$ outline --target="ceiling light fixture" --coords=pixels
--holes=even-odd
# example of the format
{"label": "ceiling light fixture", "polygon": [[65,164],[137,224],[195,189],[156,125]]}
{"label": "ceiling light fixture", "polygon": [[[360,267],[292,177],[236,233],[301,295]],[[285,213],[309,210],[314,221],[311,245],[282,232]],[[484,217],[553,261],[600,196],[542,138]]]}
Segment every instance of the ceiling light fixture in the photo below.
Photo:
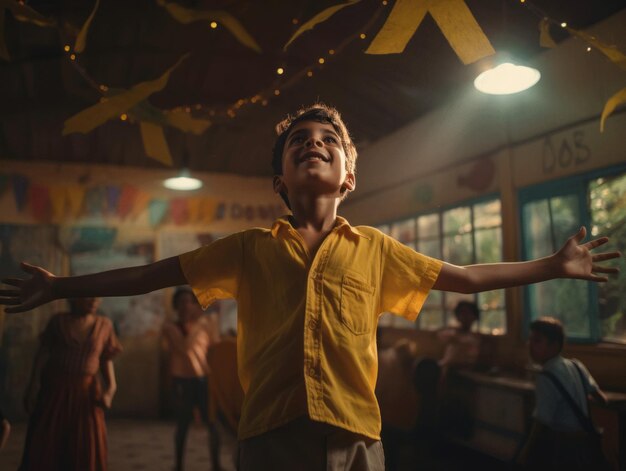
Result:
{"label": "ceiling light fixture", "polygon": [[191,177],[189,171],[186,169],[182,169],[178,176],[170,178],[164,180],[163,184],[166,188],[179,191],[189,191],[198,189],[203,186],[203,182],[196,178]]}
{"label": "ceiling light fixture", "polygon": [[539,80],[541,76],[540,72],[536,69],[529,67],[516,65],[509,62],[505,62],[478,75],[474,81],[475,88],[484,93],[498,95],[514,94],[525,90],[535,85]]}

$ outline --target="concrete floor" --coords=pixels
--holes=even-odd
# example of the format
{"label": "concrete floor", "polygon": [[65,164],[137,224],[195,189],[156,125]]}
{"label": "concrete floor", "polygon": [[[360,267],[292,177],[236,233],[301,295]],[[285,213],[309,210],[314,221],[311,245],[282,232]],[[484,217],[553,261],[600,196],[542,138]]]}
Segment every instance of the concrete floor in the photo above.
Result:
{"label": "concrete floor", "polygon": [[[107,421],[109,444],[109,471],[172,471],[174,467],[174,448],[173,441],[174,423],[160,421],[111,419]],[[212,471],[208,447],[208,431],[202,425],[193,425],[189,432],[186,451],[186,471]],[[19,464],[26,431],[26,423],[13,424],[9,440],[4,450],[0,451],[0,471],[16,471]],[[235,471],[234,461],[236,446],[236,439],[225,432],[221,434],[223,445],[220,457],[223,471]]]}

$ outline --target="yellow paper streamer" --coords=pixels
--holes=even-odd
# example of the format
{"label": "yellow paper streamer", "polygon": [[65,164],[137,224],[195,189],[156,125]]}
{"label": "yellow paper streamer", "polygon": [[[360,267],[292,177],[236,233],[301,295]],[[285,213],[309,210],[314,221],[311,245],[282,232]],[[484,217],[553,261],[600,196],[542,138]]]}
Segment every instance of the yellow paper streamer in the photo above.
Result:
{"label": "yellow paper streamer", "polygon": [[71,217],[75,219],[80,215],[85,192],[85,188],[77,185],[71,185],[69,186],[51,186],[49,189],[49,194],[53,218],[57,221],[63,221],[66,217],[68,210]]}
{"label": "yellow paper streamer", "polygon": [[99,6],[99,0],[96,0],[94,7],[91,13],[83,25],[77,37],[75,44],[74,50],[79,53],[81,53],[84,51],[86,44],[86,40],[88,31],[94,17]]}
{"label": "yellow paper streamer", "polygon": [[30,7],[26,5],[13,0],[0,0],[0,10],[9,9],[12,13],[15,19],[22,22],[28,22],[43,27],[56,26],[56,21],[53,19],[49,19],[39,13]]}
{"label": "yellow paper streamer", "polygon": [[468,64],[495,53],[488,39],[476,21],[473,15],[463,0],[440,0],[436,1],[422,0],[397,0],[386,22],[365,52],[369,54],[386,54],[403,52],[407,44],[421,23],[426,13],[429,12],[459,58],[464,64]]}
{"label": "yellow paper streamer", "polygon": [[199,222],[203,224],[209,224],[214,220],[216,212],[218,205],[218,201],[214,198],[210,198],[206,197],[201,199],[200,206]]}
{"label": "yellow paper streamer", "polygon": [[604,129],[605,122],[609,115],[620,105],[626,103],[626,87],[612,96],[606,103],[601,116],[600,129],[602,133]]}
{"label": "yellow paper streamer", "polygon": [[175,110],[166,113],[150,104],[146,99],[132,108],[129,112],[131,119],[142,122],[146,122],[162,126],[172,126],[184,132],[190,132],[199,135],[203,133],[212,124],[209,120],[193,118],[190,114],[183,110]]}
{"label": "yellow paper streamer", "polygon": [[112,118],[116,118],[152,94],[163,89],[166,85],[173,70],[179,66],[181,62],[187,58],[190,54],[185,54],[169,69],[160,78],[150,81],[142,82],[136,85],[129,90],[111,97],[107,97],[101,102],[82,111],[65,121],[63,131],[63,136],[75,132],[86,133],[101,125]]}
{"label": "yellow paper streamer", "polygon": [[576,36],[585,41],[600,51],[619,67],[626,71],[626,56],[614,45],[607,44],[584,32],[568,28],[567,29],[569,33]]}
{"label": "yellow paper streamer", "polygon": [[140,125],[141,134],[146,154],[150,157],[169,166],[173,166],[173,160],[162,127],[151,123],[141,122]]}
{"label": "yellow paper streamer", "polygon": [[539,23],[540,37],[540,46],[546,48],[552,48],[556,47],[556,43],[551,36],[549,28],[551,24],[547,18],[543,18]]}
{"label": "yellow paper streamer", "polygon": [[284,52],[292,42],[298,37],[305,32],[313,29],[316,25],[325,21],[342,9],[346,7],[354,4],[359,2],[361,0],[348,0],[346,3],[338,5],[333,6],[326,9],[316,15],[311,19],[304,23],[292,36],[288,41],[283,48]]}
{"label": "yellow paper streamer", "polygon": [[165,8],[170,14],[175,19],[181,23],[186,24],[197,21],[215,21],[224,25],[235,37],[241,44],[258,52],[261,52],[261,48],[251,35],[245,29],[239,21],[227,12],[219,10],[197,10],[186,8],[176,3],[157,0],[157,4]]}

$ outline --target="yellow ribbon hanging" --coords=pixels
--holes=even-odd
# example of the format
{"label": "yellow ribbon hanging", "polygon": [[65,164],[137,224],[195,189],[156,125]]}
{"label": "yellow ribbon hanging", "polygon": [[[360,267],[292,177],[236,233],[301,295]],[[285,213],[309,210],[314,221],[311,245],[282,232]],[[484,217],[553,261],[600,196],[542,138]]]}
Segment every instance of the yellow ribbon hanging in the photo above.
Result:
{"label": "yellow ribbon hanging", "polygon": [[626,70],[626,56],[614,45],[610,45],[603,42],[591,35],[582,31],[569,28],[566,30],[571,34],[581,39],[597,49],[619,67],[624,70]]}
{"label": "yellow ribbon hanging", "polygon": [[140,122],[140,129],[145,151],[148,156],[166,165],[171,166],[173,165],[173,159],[166,140],[162,126],[146,122]]}
{"label": "yellow ribbon hanging", "polygon": [[81,53],[84,51],[86,44],[86,39],[88,32],[90,26],[94,17],[99,6],[99,0],[96,0],[94,7],[91,13],[83,25],[77,37],[75,44],[74,50],[79,53]]}
{"label": "yellow ribbon hanging", "polygon": [[238,20],[227,12],[219,10],[197,10],[186,8],[176,3],[163,0],[157,0],[157,4],[166,9],[174,19],[181,23],[186,24],[197,21],[215,21],[224,25],[235,37],[241,44],[260,53],[262,51],[259,45]]}
{"label": "yellow ribbon hanging", "polygon": [[612,96],[606,103],[601,116],[600,129],[603,133],[604,129],[605,122],[608,117],[616,108],[622,104],[626,103],[626,87]]}
{"label": "yellow ribbon hanging", "polygon": [[425,17],[429,12],[452,48],[463,63],[468,64],[495,53],[493,47],[463,0],[441,0],[437,1],[423,0],[397,0],[387,20],[368,48],[365,52],[369,54],[386,54],[403,52],[409,41]]}
{"label": "yellow ribbon hanging", "polygon": [[556,43],[551,36],[549,28],[551,24],[547,18],[543,18],[539,23],[540,37],[540,46],[546,48],[552,48],[556,47]]}
{"label": "yellow ribbon hanging", "polygon": [[284,52],[292,42],[298,37],[305,32],[314,28],[316,25],[325,21],[339,11],[344,8],[352,5],[359,2],[361,0],[348,0],[346,3],[330,7],[322,11],[306,22],[297,30],[287,42],[283,48]]}
{"label": "yellow ribbon hanging", "polygon": [[152,94],[163,89],[166,85],[169,79],[171,72],[179,66],[190,54],[185,54],[171,67],[162,75],[155,80],[142,82],[134,86],[129,90],[111,97],[107,97],[101,102],[82,111],[65,121],[63,131],[63,136],[75,132],[86,133],[103,124],[110,119],[115,118],[126,112],[131,108]]}

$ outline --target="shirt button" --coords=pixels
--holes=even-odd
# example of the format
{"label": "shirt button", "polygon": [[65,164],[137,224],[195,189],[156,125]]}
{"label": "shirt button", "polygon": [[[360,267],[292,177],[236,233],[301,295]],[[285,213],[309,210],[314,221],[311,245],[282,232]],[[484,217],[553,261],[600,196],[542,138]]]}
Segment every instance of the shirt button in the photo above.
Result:
{"label": "shirt button", "polygon": [[308,322],[308,325],[309,329],[314,330],[317,328],[317,323],[314,319],[310,319]]}
{"label": "shirt button", "polygon": [[316,371],[315,368],[311,367],[312,368],[309,368],[308,372],[310,376],[314,377],[316,375]]}

